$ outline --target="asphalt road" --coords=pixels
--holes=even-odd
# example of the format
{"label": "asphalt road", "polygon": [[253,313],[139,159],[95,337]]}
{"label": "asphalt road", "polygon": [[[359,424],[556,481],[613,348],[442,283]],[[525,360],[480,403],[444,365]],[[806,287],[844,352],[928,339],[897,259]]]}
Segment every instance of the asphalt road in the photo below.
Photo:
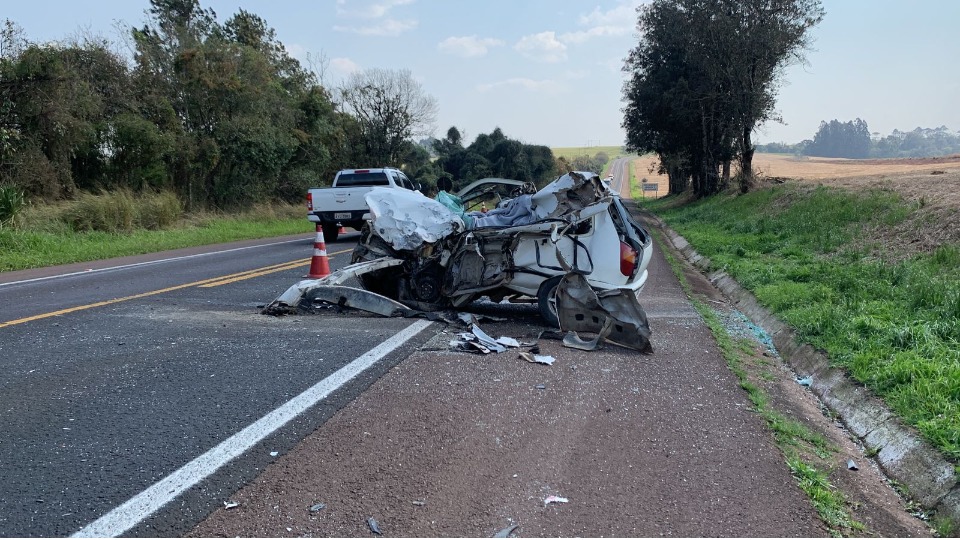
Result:
{"label": "asphalt road", "polygon": [[[51,269],[0,274],[0,513],[0,536],[66,536],[81,532],[100,536],[119,529],[83,529],[206,453],[362,355],[412,325],[409,320],[377,319],[376,324],[358,325],[355,318],[328,317],[285,321],[259,314],[258,307],[270,301],[305,274],[312,251],[313,235],[243,243]],[[174,535],[184,531],[274,459],[270,452],[284,452],[406,355],[422,336],[414,336],[318,405],[305,405],[309,411],[264,438],[265,426],[231,464],[194,485],[166,490],[173,502],[145,521],[128,512],[110,521],[113,527],[133,526],[124,535]],[[356,232],[327,247],[333,269],[347,263]],[[156,490],[140,499],[157,502]]]}

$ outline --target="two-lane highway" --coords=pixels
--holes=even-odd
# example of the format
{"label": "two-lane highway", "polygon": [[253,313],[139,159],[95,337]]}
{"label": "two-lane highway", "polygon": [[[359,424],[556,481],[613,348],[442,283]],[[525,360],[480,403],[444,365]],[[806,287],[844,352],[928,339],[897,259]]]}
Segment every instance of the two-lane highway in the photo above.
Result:
{"label": "two-lane highway", "polygon": [[[258,310],[306,273],[314,239],[305,235],[294,240],[264,241],[255,246],[210,248],[209,252],[57,275],[27,276],[0,284],[0,490],[0,536],[135,535],[164,536],[182,533],[275,458],[312,430],[409,351],[427,323],[404,320],[330,316],[276,318],[260,315]],[[346,264],[355,234],[327,247],[333,268]]]}

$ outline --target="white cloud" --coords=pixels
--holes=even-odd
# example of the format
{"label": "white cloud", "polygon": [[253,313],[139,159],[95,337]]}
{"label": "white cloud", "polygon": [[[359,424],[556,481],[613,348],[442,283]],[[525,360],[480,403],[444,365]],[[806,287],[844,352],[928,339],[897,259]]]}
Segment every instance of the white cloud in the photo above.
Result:
{"label": "white cloud", "polygon": [[418,21],[414,20],[403,20],[388,19],[380,21],[374,22],[368,25],[360,26],[344,26],[334,25],[333,30],[340,32],[354,33],[359,35],[372,36],[395,37],[405,32],[415,29],[418,25]]}
{"label": "white cloud", "polygon": [[599,7],[595,7],[593,11],[579,17],[579,22],[585,29],[561,34],[560,39],[566,42],[581,43],[597,37],[628,35],[634,31],[637,19],[636,8],[641,3],[635,0],[628,0],[607,11],[601,11]]}
{"label": "white cloud", "polygon": [[362,70],[361,66],[348,58],[335,58],[330,60],[330,67],[339,74],[344,75],[348,75],[354,72]]}
{"label": "white cloud", "polygon": [[569,70],[565,71],[563,75],[565,79],[570,80],[576,80],[585,79],[590,76],[590,72],[586,70],[582,69],[576,70]]}
{"label": "white cloud", "polygon": [[290,44],[285,44],[284,47],[288,54],[292,57],[296,59],[302,63],[300,64],[306,65],[308,60],[308,55],[309,51],[302,45],[295,43]]}
{"label": "white cloud", "polygon": [[566,60],[566,45],[557,40],[555,33],[552,31],[547,31],[536,34],[525,36],[513,47],[524,56],[535,60],[550,63],[556,63]]}
{"label": "white cloud", "polygon": [[485,56],[489,48],[504,45],[504,41],[493,38],[479,38],[475,35],[470,36],[458,37],[450,37],[439,43],[437,48],[442,52],[466,58]]}
{"label": "white cloud", "polygon": [[498,89],[507,88],[519,88],[530,91],[534,91],[549,90],[556,87],[557,83],[552,80],[535,80],[527,78],[512,78],[506,80],[489,83],[481,84],[476,87],[479,92],[486,92]]}
{"label": "white cloud", "polygon": [[[364,5],[351,9],[346,8],[348,2],[345,0],[337,0],[337,15],[343,17],[373,19],[381,18],[387,16],[393,7],[411,4],[414,0],[382,0]],[[353,5],[357,5],[354,1]]]}

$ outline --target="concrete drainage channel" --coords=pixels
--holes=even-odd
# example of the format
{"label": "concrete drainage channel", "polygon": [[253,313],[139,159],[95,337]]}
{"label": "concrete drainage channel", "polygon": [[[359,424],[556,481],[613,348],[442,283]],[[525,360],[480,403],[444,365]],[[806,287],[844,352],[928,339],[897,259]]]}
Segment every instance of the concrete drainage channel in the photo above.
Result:
{"label": "concrete drainage channel", "polygon": [[843,370],[831,367],[828,358],[808,344],[802,343],[793,329],[779,320],[758,302],[754,296],[723,271],[710,271],[710,260],[697,253],[689,243],[658,218],[646,214],[664,234],[673,247],[707,276],[711,283],[735,303],[738,309],[773,338],[774,345],[784,359],[798,375],[812,378],[810,388],[824,404],[836,413],[850,432],[857,436],[867,448],[878,449],[875,459],[884,472],[892,479],[906,488],[911,498],[925,507],[951,520],[955,528],[960,528],[960,487],[954,465],[911,428],[905,425],[881,401],[862,385],[848,378]]}

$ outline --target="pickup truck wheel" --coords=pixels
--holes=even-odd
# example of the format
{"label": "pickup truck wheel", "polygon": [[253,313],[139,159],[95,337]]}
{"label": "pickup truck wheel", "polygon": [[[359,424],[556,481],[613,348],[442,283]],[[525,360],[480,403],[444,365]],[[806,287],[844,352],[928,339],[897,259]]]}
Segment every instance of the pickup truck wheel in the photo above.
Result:
{"label": "pickup truck wheel", "polygon": [[556,288],[564,276],[555,276],[545,281],[540,285],[537,295],[539,311],[542,318],[548,326],[555,328],[560,327],[556,304]]}
{"label": "pickup truck wheel", "polygon": [[336,241],[338,237],[339,233],[339,227],[335,224],[322,224],[322,230],[325,243],[332,243]]}

